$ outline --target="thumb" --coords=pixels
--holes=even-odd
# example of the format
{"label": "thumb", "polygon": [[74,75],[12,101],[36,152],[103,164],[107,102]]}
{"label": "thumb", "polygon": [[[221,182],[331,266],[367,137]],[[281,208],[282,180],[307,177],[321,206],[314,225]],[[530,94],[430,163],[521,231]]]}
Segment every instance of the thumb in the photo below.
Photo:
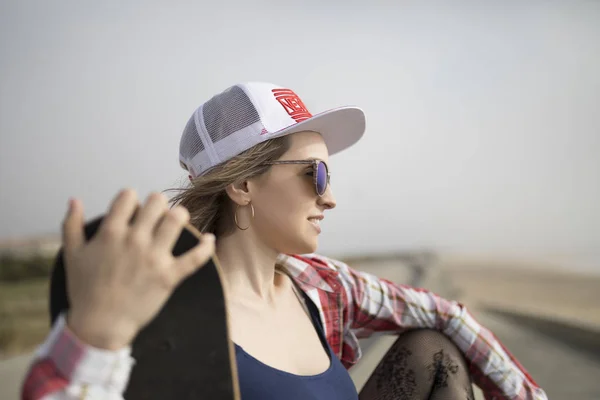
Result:
{"label": "thumb", "polygon": [[62,234],[65,253],[69,254],[83,245],[85,241],[85,238],[83,230],[84,221],[83,214],[83,209],[81,203],[75,199],[70,199],[67,213],[63,222]]}
{"label": "thumb", "polygon": [[177,269],[179,274],[178,278],[181,280],[190,275],[198,269],[205,265],[214,254],[215,250],[215,236],[212,234],[204,234],[199,238],[201,239],[198,245],[188,251],[179,257],[178,263],[179,265]]}

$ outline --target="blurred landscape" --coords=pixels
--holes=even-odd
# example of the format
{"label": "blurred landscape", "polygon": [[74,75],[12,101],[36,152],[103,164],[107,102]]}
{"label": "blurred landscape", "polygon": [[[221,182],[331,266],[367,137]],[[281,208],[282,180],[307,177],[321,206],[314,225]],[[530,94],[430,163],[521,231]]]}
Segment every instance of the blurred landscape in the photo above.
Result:
{"label": "blurred landscape", "polygon": [[29,351],[45,337],[49,330],[48,303],[49,275],[57,252],[60,245],[60,235],[46,235],[44,236],[0,241],[0,360]]}

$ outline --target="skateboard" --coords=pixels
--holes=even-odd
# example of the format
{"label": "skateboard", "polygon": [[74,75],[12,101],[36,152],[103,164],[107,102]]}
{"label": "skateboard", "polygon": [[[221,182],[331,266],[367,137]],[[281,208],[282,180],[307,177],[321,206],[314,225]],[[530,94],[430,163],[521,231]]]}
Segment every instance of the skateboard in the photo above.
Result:
{"label": "skateboard", "polygon": [[[229,335],[224,288],[222,284],[218,259],[214,255],[204,266],[180,283],[155,318],[137,335],[132,344],[132,357],[136,360],[125,393],[125,399],[132,400],[176,399],[181,400],[240,400],[234,347]],[[66,287],[66,275],[62,246],[58,252],[52,272],[50,286],[50,316],[52,325],[60,313],[69,309],[69,299]],[[173,256],[179,256],[197,245],[201,234],[191,225],[186,225],[172,250]],[[88,241],[95,234],[102,222],[103,215],[85,224],[85,235]]]}

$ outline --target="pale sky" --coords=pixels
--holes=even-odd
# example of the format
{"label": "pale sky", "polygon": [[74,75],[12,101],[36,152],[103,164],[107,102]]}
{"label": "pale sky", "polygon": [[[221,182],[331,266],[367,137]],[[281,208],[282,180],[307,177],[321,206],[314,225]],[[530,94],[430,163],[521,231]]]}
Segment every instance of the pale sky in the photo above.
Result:
{"label": "pale sky", "polygon": [[536,256],[564,254],[600,264],[600,2],[596,1],[372,1],[285,2],[275,1],[160,2],[156,1],[9,1],[0,4],[0,238],[59,231],[69,195],[82,199],[89,218],[103,212],[121,187],[133,187],[142,196],[184,183],[186,175],[177,163],[180,134],[194,109],[215,94],[240,81],[268,81],[294,89],[313,113],[348,103],[361,106],[367,114],[367,133],[355,147],[331,158],[332,183],[339,207],[327,214],[319,252],[337,254],[430,247],[455,252],[490,252]]}

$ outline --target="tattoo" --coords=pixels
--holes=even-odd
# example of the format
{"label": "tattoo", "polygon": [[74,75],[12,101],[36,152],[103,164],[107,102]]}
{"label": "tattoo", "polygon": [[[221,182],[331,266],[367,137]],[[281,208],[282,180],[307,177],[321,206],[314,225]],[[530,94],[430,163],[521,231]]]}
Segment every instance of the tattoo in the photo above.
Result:
{"label": "tattoo", "polygon": [[433,382],[433,390],[448,387],[448,379],[451,374],[456,374],[459,369],[458,365],[447,355],[446,355],[442,349],[434,354],[432,364],[427,366],[430,376],[430,378]]}
{"label": "tattoo", "polygon": [[408,357],[412,355],[412,351],[404,347],[395,347],[392,351],[392,353],[387,355],[383,361],[378,367],[374,373],[378,392],[382,399],[394,398],[395,399],[415,399],[417,384],[415,370],[408,368]]}

